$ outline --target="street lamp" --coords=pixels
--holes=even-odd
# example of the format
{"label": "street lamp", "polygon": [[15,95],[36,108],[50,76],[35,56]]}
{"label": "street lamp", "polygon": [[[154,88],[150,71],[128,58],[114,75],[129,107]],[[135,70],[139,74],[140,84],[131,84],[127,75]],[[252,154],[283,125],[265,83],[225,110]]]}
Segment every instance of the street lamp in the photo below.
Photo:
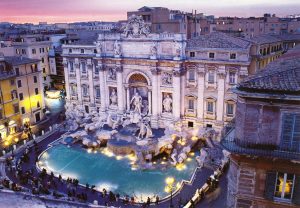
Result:
{"label": "street lamp", "polygon": [[165,192],[169,193],[171,194],[170,203],[170,208],[173,208],[172,198],[173,196],[173,192],[176,188],[175,183],[175,179],[172,177],[167,177],[165,181],[166,183]]}

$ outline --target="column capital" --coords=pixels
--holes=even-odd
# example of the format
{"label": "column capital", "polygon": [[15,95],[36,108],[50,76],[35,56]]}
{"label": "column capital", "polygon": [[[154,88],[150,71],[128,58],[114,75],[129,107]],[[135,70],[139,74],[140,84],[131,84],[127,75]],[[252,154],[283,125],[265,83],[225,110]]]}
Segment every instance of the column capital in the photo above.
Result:
{"label": "column capital", "polygon": [[154,75],[158,75],[159,74],[161,70],[156,67],[153,67],[150,69],[152,74]]}
{"label": "column capital", "polygon": [[104,65],[97,65],[96,68],[98,68],[99,71],[105,71],[106,70],[106,66]]}
{"label": "column capital", "polygon": [[123,67],[119,65],[118,64],[115,68],[116,72],[118,72],[122,73],[123,71]]}
{"label": "column capital", "polygon": [[225,66],[220,66],[217,71],[217,74],[219,78],[224,79],[226,75],[226,73]]}
{"label": "column capital", "polygon": [[186,70],[183,68],[174,68],[173,71],[173,77],[180,77],[180,76],[185,74]]}
{"label": "column capital", "polygon": [[93,65],[91,64],[87,64],[87,68],[90,70],[93,69]]}

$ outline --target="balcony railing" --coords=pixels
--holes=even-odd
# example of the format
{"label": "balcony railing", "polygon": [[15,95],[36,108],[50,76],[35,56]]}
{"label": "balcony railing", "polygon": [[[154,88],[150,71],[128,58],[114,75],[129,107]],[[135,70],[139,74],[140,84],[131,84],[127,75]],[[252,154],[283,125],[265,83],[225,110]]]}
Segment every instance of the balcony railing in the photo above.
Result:
{"label": "balcony railing", "polygon": [[14,77],[16,76],[15,72],[11,70],[12,71],[4,71],[0,72],[0,80],[3,80]]}
{"label": "balcony railing", "polygon": [[235,138],[235,130],[236,129],[232,128],[226,132],[228,133],[222,132],[224,136],[222,136],[221,145],[228,151],[234,154],[247,155],[263,157],[279,158],[283,159],[292,160],[300,160],[300,151],[296,151],[282,150],[279,145],[273,144],[257,144],[252,142],[252,143],[248,141],[242,141]]}

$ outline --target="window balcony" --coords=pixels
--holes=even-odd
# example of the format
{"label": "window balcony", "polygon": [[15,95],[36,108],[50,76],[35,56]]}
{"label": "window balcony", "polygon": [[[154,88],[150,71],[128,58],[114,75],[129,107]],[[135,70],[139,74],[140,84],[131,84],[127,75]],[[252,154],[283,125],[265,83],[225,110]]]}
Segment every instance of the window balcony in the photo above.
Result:
{"label": "window balcony", "polygon": [[185,116],[190,117],[196,117],[197,116],[196,109],[187,109],[189,108],[185,109]]}
{"label": "window balcony", "polygon": [[86,102],[90,102],[90,98],[89,95],[84,95],[83,97],[83,101]]}
{"label": "window balcony", "polygon": [[196,87],[197,85],[197,81],[195,80],[187,80],[187,87]]}
{"label": "window balcony", "polygon": [[97,104],[101,104],[101,102],[100,97],[96,97],[95,100],[95,101]]}
{"label": "window balcony", "polygon": [[284,159],[289,160],[300,160],[300,151],[293,151],[281,149],[279,145],[273,144],[264,144],[254,143],[250,141],[242,141],[236,138],[235,137],[235,131],[234,127],[231,127],[225,131],[222,132],[222,135],[221,144],[224,148],[225,149],[231,153],[236,154],[249,156],[267,157]]}
{"label": "window balcony", "polygon": [[214,120],[216,119],[216,114],[213,112],[206,111],[204,116],[206,120],[207,119]]}
{"label": "window balcony", "polygon": [[86,73],[82,73],[81,76],[82,79],[87,79],[88,78],[88,74]]}
{"label": "window balcony", "polygon": [[71,95],[71,100],[78,100],[78,96],[76,95]]}

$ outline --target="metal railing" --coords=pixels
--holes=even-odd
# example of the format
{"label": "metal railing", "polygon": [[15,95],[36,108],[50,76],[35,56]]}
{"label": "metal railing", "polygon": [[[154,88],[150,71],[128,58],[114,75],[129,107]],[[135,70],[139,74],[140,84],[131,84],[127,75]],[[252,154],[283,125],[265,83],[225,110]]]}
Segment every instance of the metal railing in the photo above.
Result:
{"label": "metal railing", "polygon": [[236,139],[234,133],[234,128],[231,128],[230,130],[226,132],[222,132],[222,134],[221,145],[228,151],[235,154],[246,155],[262,157],[268,157],[285,159],[290,160],[300,160],[300,151],[295,151],[286,149],[282,149],[279,145],[270,143],[271,144],[259,144],[251,142],[243,141]]}

